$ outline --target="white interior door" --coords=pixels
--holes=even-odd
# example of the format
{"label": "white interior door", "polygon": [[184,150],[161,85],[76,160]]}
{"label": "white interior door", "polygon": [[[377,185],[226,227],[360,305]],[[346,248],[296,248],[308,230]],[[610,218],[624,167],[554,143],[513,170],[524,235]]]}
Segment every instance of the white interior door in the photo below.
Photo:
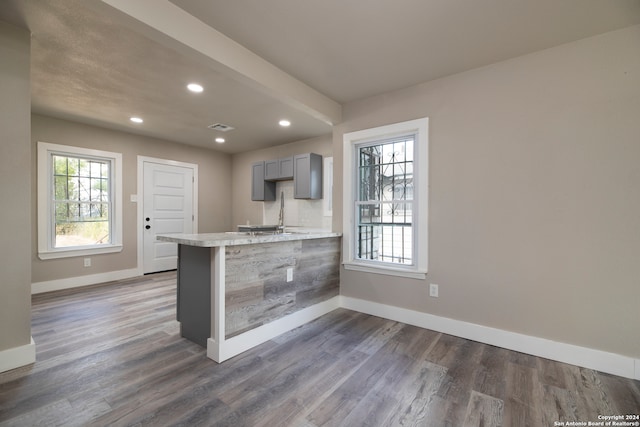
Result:
{"label": "white interior door", "polygon": [[194,185],[194,168],[162,164],[145,161],[143,167],[143,263],[143,273],[149,273],[177,269],[177,245],[173,243],[157,241],[155,237],[159,234],[192,233],[194,221],[194,197],[193,193]]}

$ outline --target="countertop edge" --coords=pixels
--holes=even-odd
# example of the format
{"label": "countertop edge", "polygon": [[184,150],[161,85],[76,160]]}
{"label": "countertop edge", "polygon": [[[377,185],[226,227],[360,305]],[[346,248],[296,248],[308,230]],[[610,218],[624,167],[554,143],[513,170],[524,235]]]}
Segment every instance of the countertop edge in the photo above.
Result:
{"label": "countertop edge", "polygon": [[338,232],[312,232],[308,233],[293,233],[284,235],[280,234],[251,236],[247,235],[239,235],[224,233],[181,234],[163,235],[156,235],[157,240],[192,246],[203,247],[214,247],[231,246],[292,241],[327,238],[338,237],[342,237],[342,233]]}

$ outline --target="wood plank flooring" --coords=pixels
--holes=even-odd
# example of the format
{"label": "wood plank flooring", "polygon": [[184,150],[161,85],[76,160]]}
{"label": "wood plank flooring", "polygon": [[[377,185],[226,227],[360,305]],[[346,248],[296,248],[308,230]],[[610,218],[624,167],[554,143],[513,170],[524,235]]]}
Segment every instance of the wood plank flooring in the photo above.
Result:
{"label": "wood plank flooring", "polygon": [[640,382],[559,363],[367,315],[340,309],[219,365],[206,358],[205,349],[179,337],[179,326],[175,319],[175,273],[165,273],[97,286],[33,296],[32,332],[37,348],[37,363],[0,374],[0,426],[297,426],[553,426],[555,421],[598,421],[598,415],[638,414],[640,410]]}

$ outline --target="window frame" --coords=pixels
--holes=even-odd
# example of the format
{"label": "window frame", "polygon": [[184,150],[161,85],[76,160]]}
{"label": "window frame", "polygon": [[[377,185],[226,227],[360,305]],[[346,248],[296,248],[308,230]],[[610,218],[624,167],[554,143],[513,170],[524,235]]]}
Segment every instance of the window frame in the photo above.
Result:
{"label": "window frame", "polygon": [[[343,134],[343,242],[344,248],[343,263],[344,269],[419,279],[425,279],[428,269],[428,154],[429,150],[428,129],[428,117],[417,119]],[[412,240],[414,251],[414,265],[405,265],[382,261],[357,259],[357,244],[358,234],[356,229],[358,197],[357,188],[358,159],[357,151],[360,146],[386,140],[408,134],[415,134],[413,170],[414,176],[414,187],[412,221]]]}
{"label": "window frame", "polygon": [[[48,143],[39,141],[37,145],[37,177],[38,257],[43,260],[120,252],[123,248],[122,241],[122,154],[118,153],[79,147]],[[111,232],[111,240],[110,244],[76,246],[56,248],[54,244],[55,221],[53,212],[55,205],[52,195],[54,186],[53,161],[53,155],[99,160],[110,163],[110,174],[109,178],[111,211],[109,217]]]}

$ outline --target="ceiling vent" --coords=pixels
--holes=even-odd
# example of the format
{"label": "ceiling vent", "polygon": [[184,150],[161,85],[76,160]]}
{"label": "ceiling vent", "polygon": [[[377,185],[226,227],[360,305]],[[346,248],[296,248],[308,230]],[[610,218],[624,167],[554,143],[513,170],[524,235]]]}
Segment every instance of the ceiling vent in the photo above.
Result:
{"label": "ceiling vent", "polygon": [[208,128],[214,130],[223,132],[227,132],[233,130],[234,128],[230,126],[221,123],[218,123],[210,125],[209,124]]}

